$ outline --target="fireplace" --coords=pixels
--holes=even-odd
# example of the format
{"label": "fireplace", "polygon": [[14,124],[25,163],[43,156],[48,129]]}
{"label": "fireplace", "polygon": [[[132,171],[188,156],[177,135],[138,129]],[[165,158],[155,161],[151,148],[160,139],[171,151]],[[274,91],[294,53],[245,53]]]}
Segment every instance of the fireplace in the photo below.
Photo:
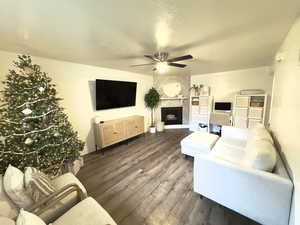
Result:
{"label": "fireplace", "polygon": [[161,119],[165,124],[165,125],[182,124],[182,107],[162,107],[161,110]]}

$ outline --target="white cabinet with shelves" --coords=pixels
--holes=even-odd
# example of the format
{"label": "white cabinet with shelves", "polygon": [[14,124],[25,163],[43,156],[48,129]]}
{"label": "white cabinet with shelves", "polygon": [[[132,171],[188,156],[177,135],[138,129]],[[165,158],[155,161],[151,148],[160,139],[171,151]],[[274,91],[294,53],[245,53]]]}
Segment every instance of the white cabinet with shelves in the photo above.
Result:
{"label": "white cabinet with shelves", "polygon": [[209,96],[191,96],[190,101],[190,130],[194,131],[198,131],[199,129],[199,123],[202,123],[207,125],[208,127],[209,123],[209,117],[211,110],[211,97]]}
{"label": "white cabinet with shelves", "polygon": [[267,102],[267,95],[238,95],[235,97],[234,112],[233,118],[234,120],[234,125],[235,127],[244,128],[250,128],[254,126],[258,123],[265,123],[265,117]]}

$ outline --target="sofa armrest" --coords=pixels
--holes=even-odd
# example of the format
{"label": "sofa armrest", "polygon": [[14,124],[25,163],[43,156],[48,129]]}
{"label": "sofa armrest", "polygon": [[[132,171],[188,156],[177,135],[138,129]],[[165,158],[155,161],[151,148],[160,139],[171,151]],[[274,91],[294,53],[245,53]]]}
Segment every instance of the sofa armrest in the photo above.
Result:
{"label": "sofa armrest", "polygon": [[210,155],[199,155],[201,154],[195,156],[194,163],[194,191],[227,207],[262,224],[269,224],[284,225],[288,224],[293,189],[293,185],[290,180],[274,174],[245,167],[241,167]]}
{"label": "sofa armrest", "polygon": [[74,183],[70,184],[69,184],[56,191],[39,202],[38,202],[29,208],[28,211],[33,213],[37,215],[40,215],[50,208],[57,204],[58,203],[63,199],[74,192],[77,192],[77,196],[79,201],[80,201],[86,198],[86,196],[78,185]]}
{"label": "sofa armrest", "polygon": [[224,137],[236,139],[247,140],[249,131],[249,129],[243,128],[238,128],[230,126],[222,126],[222,137]]}

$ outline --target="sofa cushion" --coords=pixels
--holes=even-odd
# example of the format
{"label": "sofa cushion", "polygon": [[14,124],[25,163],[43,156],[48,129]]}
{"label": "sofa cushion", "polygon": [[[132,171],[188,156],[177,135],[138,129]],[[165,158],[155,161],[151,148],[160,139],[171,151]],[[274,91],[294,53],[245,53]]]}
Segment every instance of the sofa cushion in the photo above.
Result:
{"label": "sofa cushion", "polygon": [[11,218],[13,218],[17,216],[18,214],[18,208],[9,198],[6,193],[4,189],[3,182],[3,177],[4,176],[0,175],[0,216]]}
{"label": "sofa cushion", "polygon": [[224,144],[224,142],[222,141],[217,141],[211,152],[212,155],[221,159],[237,165],[241,164],[244,158],[246,153],[245,152],[243,149],[244,148],[235,147],[231,145]]}
{"label": "sofa cushion", "polygon": [[27,167],[25,170],[24,176],[25,182],[25,186],[26,190],[28,190],[31,195],[32,199],[36,202],[55,192],[55,188],[53,185],[51,180],[47,175],[40,171],[36,169],[31,167]]}
{"label": "sofa cushion", "polygon": [[113,219],[111,217],[93,198],[89,197],[79,203],[59,218],[52,224],[55,225],[72,225],[76,224],[93,225],[117,225]]}
{"label": "sofa cushion", "polygon": [[268,140],[264,139],[264,140],[253,141],[249,144],[247,146],[247,154],[244,161],[246,165],[250,166],[255,169],[266,171],[270,171],[269,172],[273,171],[274,167],[276,163],[276,150],[273,144],[271,144]]}
{"label": "sofa cushion", "polygon": [[25,209],[29,207],[29,206],[33,204],[33,200],[30,197],[25,188],[24,181],[24,175],[22,171],[17,168],[10,165],[9,165],[5,172],[3,182],[5,191],[9,197],[19,208],[23,208]]}
{"label": "sofa cushion", "polygon": [[18,217],[16,223],[16,225],[46,225],[44,221],[36,215],[32,213],[26,211],[22,209],[21,209]]}
{"label": "sofa cushion", "polygon": [[[41,218],[47,223],[53,222],[55,220],[60,216],[70,209],[72,207],[78,202],[77,192],[73,192],[70,194],[53,207],[40,215]],[[85,188],[77,178],[71,173],[66,173],[52,180],[53,186],[54,186],[56,190],[58,190],[69,184],[75,183],[76,184],[80,187],[84,194],[87,195],[87,192]]]}
{"label": "sofa cushion", "polygon": [[242,139],[236,139],[228,137],[220,137],[218,141],[219,144],[221,145],[225,145],[229,147],[236,148],[234,149],[243,150],[241,151],[245,150],[247,143],[247,141]]}

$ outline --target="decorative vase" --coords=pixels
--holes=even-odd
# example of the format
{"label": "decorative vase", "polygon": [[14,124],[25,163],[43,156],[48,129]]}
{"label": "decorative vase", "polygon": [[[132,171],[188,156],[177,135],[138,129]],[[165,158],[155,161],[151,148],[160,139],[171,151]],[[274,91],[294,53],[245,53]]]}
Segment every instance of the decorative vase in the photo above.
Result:
{"label": "decorative vase", "polygon": [[156,127],[150,127],[150,133],[156,133]]}

